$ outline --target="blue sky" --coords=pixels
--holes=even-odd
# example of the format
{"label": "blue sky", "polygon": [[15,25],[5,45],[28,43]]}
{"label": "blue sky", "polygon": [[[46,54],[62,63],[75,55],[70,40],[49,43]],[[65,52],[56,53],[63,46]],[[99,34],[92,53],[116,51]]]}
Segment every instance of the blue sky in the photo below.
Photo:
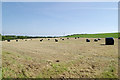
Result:
{"label": "blue sky", "polygon": [[21,35],[43,36],[55,36],[72,34],[91,33],[99,33],[104,32],[102,33],[111,32],[117,32],[118,30],[118,12],[117,7],[118,9],[118,3],[116,2],[3,2],[2,5],[2,30],[4,34]]}

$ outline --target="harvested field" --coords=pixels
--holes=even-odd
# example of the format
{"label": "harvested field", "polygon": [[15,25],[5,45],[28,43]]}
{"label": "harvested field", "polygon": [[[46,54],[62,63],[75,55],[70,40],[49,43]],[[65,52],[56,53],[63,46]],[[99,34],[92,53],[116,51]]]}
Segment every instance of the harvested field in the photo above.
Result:
{"label": "harvested field", "polygon": [[116,37],[115,41],[115,45],[105,45],[105,39],[103,38],[101,38],[101,40],[97,42],[93,42],[95,38],[90,38],[89,37],[90,41],[89,43],[86,42],[86,38],[81,38],[77,39],[73,38],[66,39],[68,38],[63,38],[65,39],[64,41],[58,38],[59,42],[56,43],[54,38],[49,38],[50,40],[47,39],[47,38],[40,42],[40,39],[31,39],[33,40],[28,39],[27,41],[17,39],[20,41],[18,42],[15,41],[17,40],[11,40],[11,42],[3,41],[2,44],[2,48],[3,52],[2,57],[2,62],[3,70],[2,70],[4,79],[5,78],[64,78],[62,77],[67,78],[117,78],[118,64],[118,40]]}

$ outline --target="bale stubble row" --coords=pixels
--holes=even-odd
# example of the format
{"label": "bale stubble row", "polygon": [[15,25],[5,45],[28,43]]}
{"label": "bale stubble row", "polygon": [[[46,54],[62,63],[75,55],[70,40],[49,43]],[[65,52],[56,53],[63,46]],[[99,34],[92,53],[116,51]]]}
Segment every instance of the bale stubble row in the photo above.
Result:
{"label": "bale stubble row", "polygon": [[[114,38],[110,37],[106,38],[105,39],[105,45],[114,45]],[[94,39],[94,42],[97,42],[101,40],[99,37],[98,39]],[[90,42],[91,40],[90,39],[86,39],[86,42]],[[59,42],[59,40],[58,39],[54,39],[55,42]],[[64,41],[65,39],[65,38],[60,38],[60,40]],[[8,39],[7,42],[10,42],[12,40]],[[79,39],[79,37],[75,37],[74,39]],[[43,39],[41,39],[40,42],[43,42]],[[67,38],[66,39],[70,39],[71,38]],[[27,41],[27,39],[24,40]],[[50,41],[50,39],[47,40]],[[18,42],[18,40],[15,41]],[[22,38],[22,40],[23,40],[23,39]],[[32,40],[32,39],[31,38],[31,40]]]}

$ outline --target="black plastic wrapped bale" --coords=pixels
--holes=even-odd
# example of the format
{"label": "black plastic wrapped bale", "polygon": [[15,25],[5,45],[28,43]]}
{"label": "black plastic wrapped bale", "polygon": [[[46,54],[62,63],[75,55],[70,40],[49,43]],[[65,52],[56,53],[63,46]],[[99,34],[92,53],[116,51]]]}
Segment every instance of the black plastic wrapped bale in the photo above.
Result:
{"label": "black plastic wrapped bale", "polygon": [[75,39],[77,39],[76,36]]}
{"label": "black plastic wrapped bale", "polygon": [[88,39],[86,39],[86,42],[90,42],[90,40]]}
{"label": "black plastic wrapped bale", "polygon": [[63,38],[62,40],[64,40]]}
{"label": "black plastic wrapped bale", "polygon": [[57,38],[56,40],[55,38],[55,42],[58,42]]}
{"label": "black plastic wrapped bale", "polygon": [[94,38],[94,42],[97,42],[99,40],[95,39]]}
{"label": "black plastic wrapped bale", "polygon": [[105,41],[106,45],[114,45],[114,38],[110,37],[109,38],[105,38]]}
{"label": "black plastic wrapped bale", "polygon": [[39,41],[42,42],[44,40],[42,39]]}
{"label": "black plastic wrapped bale", "polygon": [[7,41],[8,42],[10,42],[9,38]]}
{"label": "black plastic wrapped bale", "polygon": [[78,36],[78,38],[79,38],[79,37]]}
{"label": "black plastic wrapped bale", "polygon": [[15,41],[18,42],[18,40]]}
{"label": "black plastic wrapped bale", "polygon": [[56,62],[60,62],[60,60],[56,60]]}
{"label": "black plastic wrapped bale", "polygon": [[98,40],[101,40],[99,37]]}
{"label": "black plastic wrapped bale", "polygon": [[50,40],[49,38],[48,40]]}
{"label": "black plastic wrapped bale", "polygon": [[118,38],[119,40],[120,38],[120,37]]}

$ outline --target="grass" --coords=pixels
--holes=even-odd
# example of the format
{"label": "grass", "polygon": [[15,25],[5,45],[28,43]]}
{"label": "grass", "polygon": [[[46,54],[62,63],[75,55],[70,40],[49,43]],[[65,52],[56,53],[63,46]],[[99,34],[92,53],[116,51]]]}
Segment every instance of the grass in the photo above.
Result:
{"label": "grass", "polygon": [[47,77],[48,79],[50,76],[54,76],[64,72],[65,71],[69,70],[67,69],[67,65],[62,64],[58,64],[54,63],[56,64],[51,64],[51,68],[47,69],[44,70],[43,73],[40,73],[39,76],[36,77],[41,78]]}
{"label": "grass", "polygon": [[[53,63],[49,66],[51,66],[51,68],[45,69],[41,72],[43,73],[41,73],[36,77],[39,78],[50,78],[50,76],[54,78],[55,77],[58,75],[59,75],[65,72],[70,72],[74,74],[74,71],[69,70],[69,67],[71,67],[75,64],[77,64],[77,62],[75,61],[71,61],[66,64],[62,63]],[[80,56],[79,60],[77,61],[81,60],[82,57],[83,59],[83,56]]]}
{"label": "grass", "polygon": [[117,78],[117,76],[115,74],[115,67],[111,66],[110,66],[108,70],[102,73],[104,79],[105,78]]}
{"label": "grass", "polygon": [[[2,54],[3,57],[5,58],[2,69],[2,74],[3,78],[12,78],[14,76],[15,77],[16,76],[20,78],[26,78],[26,76],[20,73],[21,74],[16,74],[16,70],[17,71],[19,70],[14,69],[18,67],[19,69],[23,69],[25,67],[21,65],[22,64],[17,63],[15,59],[11,58],[14,56],[16,56],[14,53],[6,52],[3,51]],[[11,65],[13,64],[17,65],[12,67],[14,68],[9,67],[10,64]],[[6,61],[7,63],[8,64],[5,63]],[[8,62],[8,60],[9,60],[9,61]],[[7,65],[8,65],[8,66],[7,66]]]}
{"label": "grass", "polygon": [[12,53],[6,52],[6,54],[10,54]]}
{"label": "grass", "polygon": [[[4,76],[8,78],[12,77],[11,75],[16,74],[16,75],[18,78],[26,78],[30,77],[30,76],[32,72],[33,71],[26,71],[26,70],[25,66],[20,64],[15,61],[17,60],[12,59],[14,55],[14,58],[16,55],[16,59],[18,57],[22,57],[24,59],[28,60],[32,60],[32,57],[17,55],[19,54],[8,52],[3,52],[3,57],[4,57],[8,59],[5,61],[9,60],[8,63],[9,61],[11,65],[12,64],[18,65],[14,68],[13,69],[9,69],[11,68],[7,66],[3,67],[3,72]],[[73,73],[71,74],[76,74],[75,72],[70,69],[69,71],[69,67],[73,67],[71,66],[75,67],[74,64],[78,64],[79,61],[83,58],[85,58],[85,56],[80,55],[77,57],[79,57],[77,61],[75,60],[76,61],[72,61],[66,64],[60,63],[53,63],[49,65],[51,66],[47,68],[49,69],[45,68],[44,70],[41,70],[40,74],[38,73],[40,75],[36,75],[37,78],[50,78],[50,76],[54,77],[58,76],[63,73],[66,72]],[[114,67],[116,63],[115,62],[111,62],[111,65],[106,69],[105,70],[100,77],[105,78],[114,78],[118,77],[116,75],[116,68]],[[19,69],[23,71],[21,72],[19,73],[21,74],[17,74],[15,73],[18,71],[14,71],[15,68],[17,69]],[[9,75],[6,74],[10,73],[10,75]],[[78,68],[77,66],[76,68]]]}
{"label": "grass", "polygon": [[[4,74],[7,78],[11,78],[11,74],[8,73],[11,73],[15,74],[15,72],[8,67],[3,67],[2,70],[2,76],[4,76]],[[7,73],[6,74],[6,72],[7,72]]]}
{"label": "grass", "polygon": [[111,63],[108,67],[102,74],[102,78],[117,78],[118,76],[116,74],[117,70],[115,66],[116,65],[118,65],[114,62],[111,62]]}
{"label": "grass", "polygon": [[59,64],[53,64],[51,65],[53,68],[54,69],[58,72],[68,71],[66,70],[68,69],[64,66]]}
{"label": "grass", "polygon": [[100,34],[76,34],[65,36],[66,37],[74,37],[87,38],[104,38],[109,37],[118,38],[118,34],[120,33],[102,33]]}

